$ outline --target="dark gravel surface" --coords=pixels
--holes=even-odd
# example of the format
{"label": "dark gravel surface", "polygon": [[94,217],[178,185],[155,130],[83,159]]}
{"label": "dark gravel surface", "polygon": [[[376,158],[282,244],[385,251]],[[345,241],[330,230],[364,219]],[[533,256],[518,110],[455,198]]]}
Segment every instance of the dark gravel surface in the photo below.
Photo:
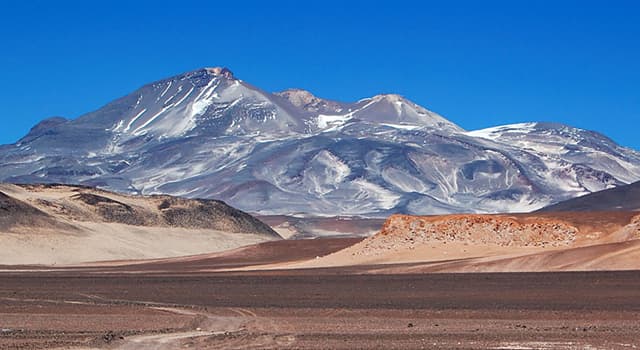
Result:
{"label": "dark gravel surface", "polygon": [[[0,275],[0,342],[0,348],[45,348],[64,346],[127,348],[129,340],[141,334],[170,334],[213,324],[220,330],[227,330],[224,323],[235,317],[242,321],[238,329],[228,329],[229,333],[178,339],[169,347],[222,348],[449,348],[546,348],[551,349],[614,348],[629,349],[639,345],[640,333],[640,272],[379,275],[341,274],[339,270],[315,275],[313,270],[264,274],[254,273],[185,274],[127,275],[123,273],[101,274],[105,271],[7,272]],[[191,314],[160,312],[153,307],[177,308],[191,310]],[[154,348],[140,343],[137,348]]]}

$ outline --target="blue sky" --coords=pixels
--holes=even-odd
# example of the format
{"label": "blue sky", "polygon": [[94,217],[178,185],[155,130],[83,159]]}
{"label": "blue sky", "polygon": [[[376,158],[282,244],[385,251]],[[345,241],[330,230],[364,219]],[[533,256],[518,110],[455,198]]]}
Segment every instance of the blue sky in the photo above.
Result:
{"label": "blue sky", "polygon": [[367,1],[168,1],[56,1],[8,1],[0,5],[0,59],[2,118],[0,143],[13,143],[41,119],[58,114],[73,119],[149,82],[205,66],[227,66],[241,79],[271,92],[291,87],[304,88],[323,98],[350,101],[380,93],[398,93],[469,129],[526,121],[554,121],[603,132],[621,144],[640,149],[638,122],[640,114],[640,5],[635,1],[389,1],[385,2]]}

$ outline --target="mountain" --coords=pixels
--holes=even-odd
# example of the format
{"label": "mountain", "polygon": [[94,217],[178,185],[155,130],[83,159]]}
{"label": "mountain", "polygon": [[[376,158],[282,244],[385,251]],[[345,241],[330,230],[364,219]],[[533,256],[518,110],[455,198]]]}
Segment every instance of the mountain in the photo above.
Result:
{"label": "mountain", "polygon": [[640,181],[632,184],[618,187],[594,193],[571,199],[543,208],[538,211],[542,212],[571,211],[577,212],[588,211],[640,211]]}
{"label": "mountain", "polygon": [[264,223],[248,214],[215,200],[193,200],[164,195],[158,196],[130,196],[87,187],[52,184],[42,185],[22,185],[0,184],[0,234],[3,243],[0,249],[0,264],[30,264],[77,263],[102,260],[156,258],[188,255],[215,252],[261,242],[282,239],[279,235]]}
{"label": "mountain", "polygon": [[41,122],[16,144],[0,146],[0,181],[19,183],[64,183],[88,185],[123,192],[143,194],[168,194],[187,197],[220,199],[243,210],[266,215],[353,216],[384,217],[393,213],[424,214],[475,212],[531,211],[559,201],[640,180],[640,153],[617,144],[601,134],[558,124],[544,123],[516,124],[475,131],[466,131],[443,117],[398,95],[386,94],[347,103],[325,100],[298,88],[270,94],[237,78],[227,68],[205,68],[149,84],[92,112],[73,120],[58,117]]}

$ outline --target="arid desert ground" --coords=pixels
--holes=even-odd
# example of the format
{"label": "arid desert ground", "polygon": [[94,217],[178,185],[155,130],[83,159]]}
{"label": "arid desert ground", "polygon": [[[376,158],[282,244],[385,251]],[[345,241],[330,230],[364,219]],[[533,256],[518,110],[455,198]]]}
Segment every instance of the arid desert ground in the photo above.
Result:
{"label": "arid desert ground", "polygon": [[[313,219],[264,217],[280,234],[248,215],[214,202],[187,201],[163,197],[131,197],[76,186],[3,186],[4,232],[0,276],[0,349],[492,349],[633,349],[640,346],[640,214],[635,211],[546,212],[525,214],[416,216],[396,215],[384,220],[332,218]],[[15,253],[27,241],[40,242],[33,255]],[[369,237],[365,233],[378,223],[379,231]],[[308,239],[282,239],[286,234]]]}
{"label": "arid desert ground", "polygon": [[390,267],[405,272],[421,264],[366,265],[311,269],[291,269],[213,272],[207,270],[246,268],[251,265],[280,264],[293,260],[315,259],[361,240],[341,238],[269,242],[230,253],[178,259],[165,259],[136,264],[114,263],[68,268],[4,267],[0,275],[0,317],[1,321],[0,349],[74,348],[79,349],[175,349],[182,348],[211,349],[360,349],[632,349],[638,346],[640,306],[640,273],[635,271],[516,273],[395,273]]}

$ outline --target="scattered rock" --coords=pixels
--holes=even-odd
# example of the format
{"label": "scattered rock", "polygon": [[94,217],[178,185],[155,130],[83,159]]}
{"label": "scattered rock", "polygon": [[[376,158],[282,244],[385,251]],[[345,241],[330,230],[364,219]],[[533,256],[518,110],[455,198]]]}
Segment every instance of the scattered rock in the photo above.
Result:
{"label": "scattered rock", "polygon": [[504,246],[537,247],[549,246],[558,247],[571,245],[574,241],[578,232],[577,228],[563,221],[550,219],[540,218],[534,221],[518,219],[511,216],[470,214],[459,215],[427,216],[392,215],[385,223],[380,233],[367,239],[361,243],[367,255],[374,255],[382,249],[409,249],[418,244],[428,244],[436,242],[442,244],[457,242],[467,244],[479,243],[484,244],[496,244]]}
{"label": "scattered rock", "polygon": [[[114,339],[118,338],[118,336],[112,331],[108,331],[107,333],[102,336],[103,341],[108,344],[109,343],[111,343]],[[123,339],[123,337],[119,337],[121,339]]]}

